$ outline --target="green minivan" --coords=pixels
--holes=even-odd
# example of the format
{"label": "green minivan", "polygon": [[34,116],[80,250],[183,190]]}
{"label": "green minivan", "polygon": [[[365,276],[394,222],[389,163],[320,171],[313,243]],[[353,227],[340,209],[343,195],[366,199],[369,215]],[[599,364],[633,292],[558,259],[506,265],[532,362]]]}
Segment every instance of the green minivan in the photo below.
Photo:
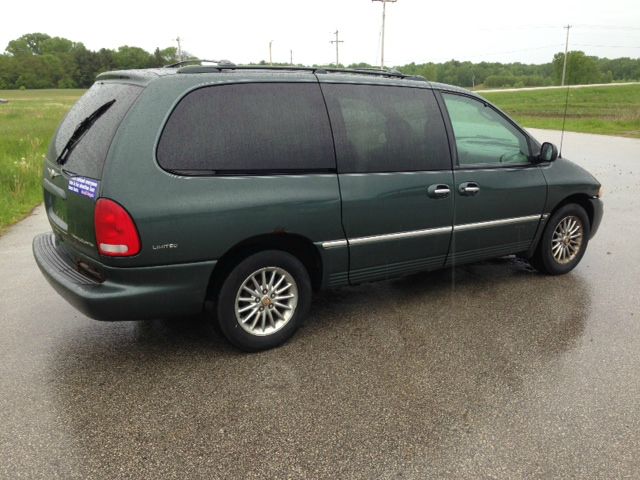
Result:
{"label": "green minivan", "polygon": [[512,254],[527,258],[539,271],[554,275],[571,271],[581,259],[603,216],[599,182],[582,168],[558,156],[552,143],[540,144],[501,111],[473,92],[393,72],[239,66],[227,62],[210,65],[178,65],[165,69],[104,72],[71,110],[57,130],[46,157],[43,182],[46,211],[53,231],[37,236],[33,242],[34,257],[46,278],[61,295],[84,314],[99,320],[134,320],[201,313],[206,301],[214,305],[212,316],[231,343],[249,352],[278,346],[292,335],[307,314],[313,290],[379,280]]}

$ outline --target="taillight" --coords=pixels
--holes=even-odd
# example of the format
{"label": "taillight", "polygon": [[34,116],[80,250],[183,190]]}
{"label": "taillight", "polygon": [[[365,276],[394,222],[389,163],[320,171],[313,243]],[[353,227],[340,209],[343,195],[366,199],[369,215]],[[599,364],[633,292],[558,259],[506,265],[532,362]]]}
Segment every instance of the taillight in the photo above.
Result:
{"label": "taillight", "polygon": [[132,256],[138,254],[140,250],[140,239],[135,225],[129,213],[119,204],[109,199],[101,198],[97,200],[94,217],[96,238],[99,254],[107,256]]}

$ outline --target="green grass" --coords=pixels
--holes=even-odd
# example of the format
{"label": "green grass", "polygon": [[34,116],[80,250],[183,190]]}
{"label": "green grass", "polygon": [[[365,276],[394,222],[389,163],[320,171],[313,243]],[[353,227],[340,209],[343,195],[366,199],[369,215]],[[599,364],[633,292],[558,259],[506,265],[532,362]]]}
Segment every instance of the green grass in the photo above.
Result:
{"label": "green grass", "polygon": [[[565,129],[569,131],[640,138],[640,85],[590,87],[570,89]],[[522,125],[526,127],[561,130],[567,89],[555,89],[513,92],[485,92],[480,94],[502,109]]]}
{"label": "green grass", "polygon": [[43,159],[51,139],[58,125],[66,113],[83,92],[83,90],[0,90],[0,98],[9,100],[9,104],[0,104],[0,232],[25,216],[42,200],[42,188],[41,184]]}

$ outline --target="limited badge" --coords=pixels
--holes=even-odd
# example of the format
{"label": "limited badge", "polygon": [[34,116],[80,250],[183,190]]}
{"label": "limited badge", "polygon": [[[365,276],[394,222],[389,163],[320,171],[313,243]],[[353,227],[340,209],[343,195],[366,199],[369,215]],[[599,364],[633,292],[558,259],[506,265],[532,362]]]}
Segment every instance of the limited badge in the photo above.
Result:
{"label": "limited badge", "polygon": [[97,196],[99,188],[99,181],[93,179],[82,177],[71,177],[68,182],[68,190],[72,192],[95,200]]}

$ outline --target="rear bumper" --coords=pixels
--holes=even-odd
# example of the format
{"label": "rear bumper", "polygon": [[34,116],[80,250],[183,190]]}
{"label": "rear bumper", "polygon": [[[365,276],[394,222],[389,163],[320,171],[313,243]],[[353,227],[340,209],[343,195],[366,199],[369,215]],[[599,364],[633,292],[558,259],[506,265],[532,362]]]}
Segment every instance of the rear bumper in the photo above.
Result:
{"label": "rear bumper", "polygon": [[216,262],[212,261],[173,265],[137,268],[113,268],[101,264],[97,267],[104,276],[105,281],[98,281],[78,270],[73,258],[63,245],[58,244],[52,232],[36,236],[33,241],[33,253],[38,266],[48,281],[58,293],[83,314],[95,319],[108,321],[123,320],[137,320],[194,314],[202,311],[210,277]]}
{"label": "rear bumper", "polygon": [[598,198],[591,198],[590,200],[593,210],[593,217],[591,226],[590,231],[590,240],[595,235],[600,225],[603,215],[603,202]]}

